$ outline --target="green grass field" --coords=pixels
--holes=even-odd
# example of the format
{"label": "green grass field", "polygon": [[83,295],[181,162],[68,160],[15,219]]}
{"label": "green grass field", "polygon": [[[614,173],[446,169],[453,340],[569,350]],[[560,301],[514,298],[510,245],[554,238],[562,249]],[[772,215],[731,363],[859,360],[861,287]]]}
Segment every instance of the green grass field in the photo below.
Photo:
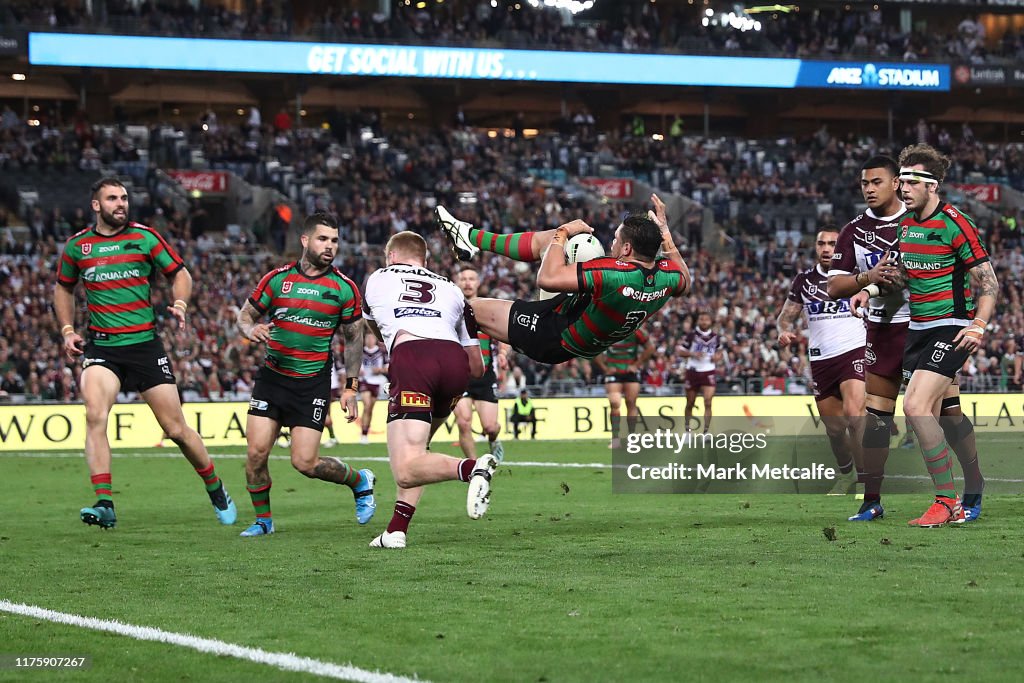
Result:
{"label": "green grass field", "polygon": [[[369,550],[367,543],[389,520],[395,495],[386,462],[369,463],[378,474],[378,516],[365,528],[355,524],[349,491],[303,478],[284,460],[272,460],[274,518],[279,532],[268,538],[240,539],[237,534],[251,519],[241,459],[221,457],[217,464],[241,510],[238,526],[218,526],[200,483],[183,459],[166,457],[166,449],[114,460],[118,528],[105,532],[78,522],[78,508],[93,501],[82,458],[0,456],[0,473],[8,491],[0,540],[0,599],[91,617],[111,619],[431,681],[624,681],[739,680],[976,681],[1019,680],[1024,657],[1024,497],[1006,493],[988,496],[979,523],[928,531],[905,526],[928,505],[927,493],[888,496],[885,519],[868,525],[846,523],[857,501],[817,495],[612,495],[608,468],[507,467],[496,476],[490,513],[476,523],[465,516],[465,486],[453,482],[428,488],[403,551]],[[0,670],[0,681],[292,681],[320,679],[263,665],[0,612],[1,655],[91,655],[92,667],[84,671]],[[508,461],[611,462],[605,442],[508,442]],[[381,446],[345,446],[330,451],[343,456],[384,456]]]}

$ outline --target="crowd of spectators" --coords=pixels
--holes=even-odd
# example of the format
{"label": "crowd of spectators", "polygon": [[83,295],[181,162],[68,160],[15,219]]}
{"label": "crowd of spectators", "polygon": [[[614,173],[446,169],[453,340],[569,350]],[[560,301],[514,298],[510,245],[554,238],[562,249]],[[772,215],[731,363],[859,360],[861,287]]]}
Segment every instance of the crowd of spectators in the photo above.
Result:
{"label": "crowd of spectators", "polygon": [[[726,340],[722,366],[723,390],[806,392],[808,369],[804,344],[778,348],[773,322],[794,275],[813,263],[808,236],[827,221],[842,223],[855,213],[857,167],[864,158],[878,151],[896,152],[867,139],[832,136],[824,127],[806,139],[757,142],[739,139],[704,140],[692,137],[656,141],[647,136],[600,134],[585,121],[531,138],[495,136],[467,127],[444,130],[381,129],[370,115],[361,115],[332,130],[285,127],[273,121],[258,126],[215,124],[180,132],[204,147],[210,163],[223,163],[295,195],[301,211],[328,210],[339,216],[345,246],[338,265],[359,284],[382,262],[380,246],[394,231],[412,229],[428,237],[437,270],[451,273],[455,263],[434,229],[431,209],[440,200],[458,215],[486,229],[504,232],[551,226],[582,216],[606,245],[624,212],[638,206],[600,200],[573,180],[607,168],[648,180],[664,194],[682,194],[713,211],[723,239],[704,239],[704,227],[680,222],[676,231],[696,280],[693,295],[672,303],[648,327],[658,351],[643,373],[647,391],[670,391],[683,377],[677,343],[699,310],[711,311]],[[294,252],[296,241],[272,243],[259,250],[204,239],[200,208],[185,213],[147,199],[132,206],[133,218],[154,225],[179,247],[197,282],[190,333],[178,335],[163,314],[166,289],[158,281],[155,306],[184,391],[191,398],[225,398],[245,396],[263,352],[240,338],[234,326],[235,313],[262,273],[283,260],[282,247]],[[50,306],[53,271],[62,241],[92,220],[82,203],[70,209],[33,206],[25,217],[33,238],[15,245],[8,230],[0,233],[0,389],[8,395],[67,400],[76,398],[75,365],[65,364]],[[998,321],[967,371],[965,388],[1019,388],[1013,362],[1018,348],[1014,333],[1024,328],[1020,297],[1024,260],[1017,216],[993,214],[978,222],[993,252],[1003,290]],[[907,141],[929,140],[954,156],[953,180],[978,172],[1020,184],[1024,154],[1013,146],[988,146],[976,140],[968,125],[954,132],[923,123],[906,131]],[[517,356],[502,385],[511,394],[524,385],[543,385],[550,391],[600,391],[592,363],[576,361],[551,368]],[[534,267],[487,256],[481,262],[483,291],[492,297],[534,297]],[[116,127],[59,128],[14,126],[3,131],[10,146],[36,148],[44,140],[89,138],[116,159]],[[812,207],[812,222],[795,226],[772,211],[780,206]],[[47,155],[8,155],[7,164],[41,164]],[[249,149],[248,158],[216,153],[234,147]]]}
{"label": "crowd of spectators", "polygon": [[954,61],[981,64],[1000,59],[1024,61],[1024,37],[1012,31],[990,38],[981,19],[963,11],[952,16],[935,8],[916,8],[915,30],[905,30],[897,8],[834,6],[771,11],[749,16],[751,24],[758,21],[758,30],[739,30],[723,20],[721,11],[705,15],[707,5],[666,3],[658,4],[642,0],[618,3],[611,14],[601,7],[578,15],[525,0],[454,0],[424,3],[396,0],[389,15],[331,3],[316,7],[302,7],[287,1],[253,3],[244,11],[231,11],[216,1],[148,0],[140,4],[122,0],[94,4],[90,14],[85,3],[13,1],[0,10],[0,24],[62,29],[163,35],[246,38],[282,37],[316,40],[524,47],[552,49],[645,52],[736,53],[828,59],[841,57],[915,61]]}

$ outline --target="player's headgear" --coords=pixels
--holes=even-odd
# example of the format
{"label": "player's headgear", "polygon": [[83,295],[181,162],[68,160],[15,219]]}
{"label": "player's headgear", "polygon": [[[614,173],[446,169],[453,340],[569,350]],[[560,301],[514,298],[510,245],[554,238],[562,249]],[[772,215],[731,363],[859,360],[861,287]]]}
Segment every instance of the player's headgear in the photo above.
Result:
{"label": "player's headgear", "polygon": [[[918,181],[926,183],[938,184],[942,182],[951,163],[949,158],[931,146],[924,143],[920,143],[903,148],[899,158],[900,172],[900,179]],[[922,165],[924,169],[912,169],[916,165]]]}

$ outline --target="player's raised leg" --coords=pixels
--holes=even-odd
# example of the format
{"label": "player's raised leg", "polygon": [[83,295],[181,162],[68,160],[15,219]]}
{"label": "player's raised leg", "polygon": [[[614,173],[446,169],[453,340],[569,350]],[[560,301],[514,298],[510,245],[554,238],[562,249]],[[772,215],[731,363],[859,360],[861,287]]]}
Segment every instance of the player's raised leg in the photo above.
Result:
{"label": "player's raised leg", "polygon": [[457,258],[464,261],[470,260],[481,250],[505,256],[518,261],[538,261],[553,238],[556,230],[531,231],[509,234],[492,233],[473,227],[470,223],[456,219],[442,205],[435,208],[435,218],[439,228],[447,238]]}
{"label": "player's raised leg", "polygon": [[218,519],[222,524],[229,525],[234,524],[237,518],[237,509],[226,488],[216,473],[214,465],[199,434],[186,424],[176,386],[172,384],[159,384],[143,391],[141,395],[150,407],[164,432],[179,448],[203,480],[205,487]]}
{"label": "player's raised leg", "polygon": [[81,509],[80,518],[85,524],[97,525],[105,529],[117,525],[112,496],[111,453],[107,433],[107,424],[110,410],[114,404],[120,387],[120,381],[115,373],[100,365],[88,365],[81,374],[81,388],[86,410],[85,454],[96,499],[93,506]]}
{"label": "player's raised leg", "polygon": [[476,297],[470,301],[479,329],[493,338],[504,343],[509,343],[509,322],[512,308],[514,301],[499,299]]}

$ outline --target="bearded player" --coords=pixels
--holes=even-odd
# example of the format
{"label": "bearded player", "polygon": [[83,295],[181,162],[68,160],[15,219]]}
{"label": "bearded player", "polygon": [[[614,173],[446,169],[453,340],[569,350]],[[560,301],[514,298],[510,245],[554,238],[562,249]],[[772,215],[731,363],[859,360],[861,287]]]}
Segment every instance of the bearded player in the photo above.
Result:
{"label": "bearded player", "polygon": [[[496,363],[507,362],[501,352],[501,344],[497,343],[487,333],[478,332],[481,353],[485,368],[484,375],[479,379],[471,378],[467,390],[454,409],[459,433],[459,443],[466,458],[477,458],[472,426],[472,420],[474,408],[479,418],[483,432],[488,437],[489,451],[497,460],[499,464],[503,461],[503,446],[498,439],[500,429],[497,390],[497,376],[495,370]],[[468,301],[477,296],[480,284],[479,271],[471,264],[461,264],[455,282]]]}
{"label": "bearded player", "polygon": [[[120,391],[138,391],[152,411],[164,434],[177,445],[202,480],[219,521],[228,525],[236,522],[237,510],[220,479],[199,434],[186,424],[176,383],[166,351],[156,333],[156,318],[150,299],[150,280],[158,271],[170,280],[174,302],[167,310],[176,319],[178,330],[186,329],[186,313],[194,282],[175,249],[153,229],[128,220],[129,202],[126,187],[114,177],[98,180],[91,189],[91,204],[96,216],[95,225],[72,236],[66,243],[58,268],[53,305],[63,338],[64,349],[71,360],[83,355],[80,386],[86,409],[85,454],[97,502],[79,511],[82,522],[105,529],[116,526],[111,477],[111,451],[107,433],[108,417]],[[87,341],[75,331],[75,287],[81,280],[89,313]]]}

